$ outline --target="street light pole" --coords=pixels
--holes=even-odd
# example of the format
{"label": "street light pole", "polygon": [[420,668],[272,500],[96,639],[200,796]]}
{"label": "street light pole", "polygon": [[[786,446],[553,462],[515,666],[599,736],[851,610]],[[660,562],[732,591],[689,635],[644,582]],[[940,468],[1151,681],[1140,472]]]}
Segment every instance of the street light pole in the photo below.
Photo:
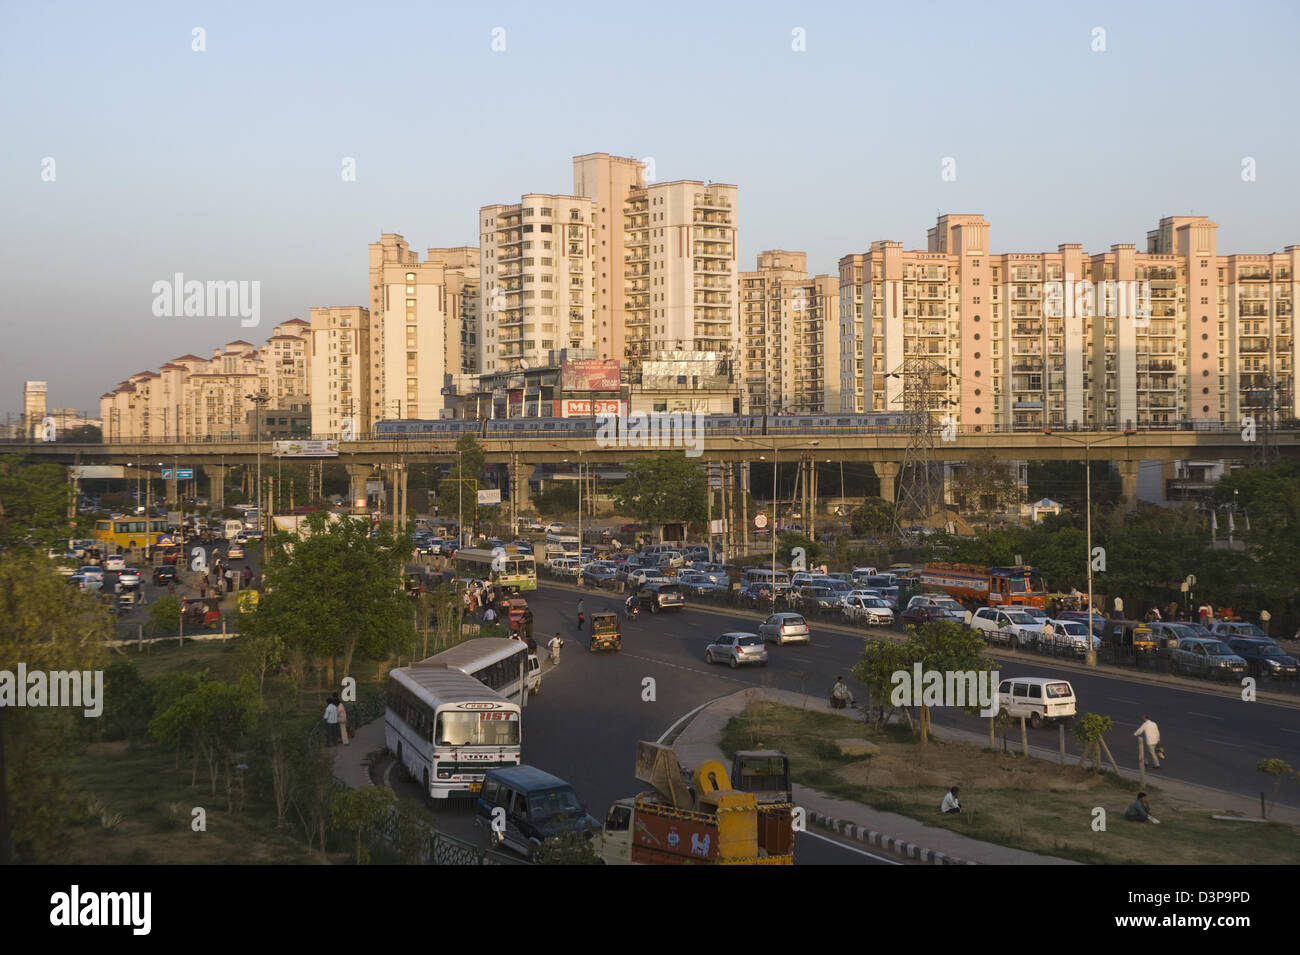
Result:
{"label": "street light pole", "polygon": [[[771,545],[771,580],[773,613],[776,613],[776,594],[777,514],[778,506],[777,495],[778,447],[775,438],[770,446],[773,456],[773,480],[772,515],[770,523]],[[737,443],[746,442],[762,447],[768,447],[748,438],[733,437],[733,441]],[[808,443],[809,447],[815,447],[821,443],[815,440]]]}
{"label": "street light pole", "polygon": [[[1090,455],[1092,446],[1119,437],[1129,437],[1137,434],[1136,430],[1129,429],[1119,434],[1106,436],[1092,441],[1081,440],[1062,435],[1057,436],[1076,444],[1081,444],[1085,450],[1086,524],[1087,604],[1087,641],[1084,660],[1086,666],[1097,667],[1097,657],[1093,642],[1093,563],[1091,507],[1091,480]],[[1042,429],[1045,435],[1053,435],[1052,429]]]}

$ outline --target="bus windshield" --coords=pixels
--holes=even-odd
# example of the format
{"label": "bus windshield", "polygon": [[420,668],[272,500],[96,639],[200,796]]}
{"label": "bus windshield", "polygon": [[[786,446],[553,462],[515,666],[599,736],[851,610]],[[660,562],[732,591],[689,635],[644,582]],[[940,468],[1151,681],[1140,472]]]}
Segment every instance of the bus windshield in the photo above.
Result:
{"label": "bus windshield", "polygon": [[438,745],[463,746],[511,746],[520,744],[518,713],[445,711],[438,714],[437,720],[436,741]]}

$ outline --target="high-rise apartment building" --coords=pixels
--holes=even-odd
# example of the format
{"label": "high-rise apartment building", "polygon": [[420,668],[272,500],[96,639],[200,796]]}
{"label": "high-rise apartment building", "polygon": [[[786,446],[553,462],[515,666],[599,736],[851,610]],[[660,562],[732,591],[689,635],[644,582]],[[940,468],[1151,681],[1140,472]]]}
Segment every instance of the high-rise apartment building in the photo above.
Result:
{"label": "high-rise apartment building", "polygon": [[334,435],[349,432],[356,437],[370,433],[375,403],[371,400],[370,311],[358,306],[337,307],[313,307],[310,311],[311,360],[310,365],[312,433]]}
{"label": "high-rise apartment building", "polygon": [[47,405],[48,383],[44,381],[36,381],[30,380],[25,382],[24,391],[23,418],[24,438],[35,439],[42,437],[42,421],[46,417]]}
{"label": "high-rise apartment building", "polygon": [[624,357],[635,363],[661,352],[686,350],[736,358],[739,339],[739,278],[736,222],[737,186],[686,180],[653,184],[631,190],[624,203],[625,286],[627,290]]}
{"label": "high-rise apartment building", "polygon": [[1149,234],[1146,253],[1129,244],[1114,244],[1108,252],[1087,255],[1078,244],[1061,244],[1055,252],[994,254],[989,250],[987,222],[979,215],[944,215],[930,232],[927,251],[904,251],[897,241],[874,242],[867,253],[846,256],[839,261],[841,386],[850,410],[902,410],[903,380],[889,376],[908,358],[921,355],[935,360],[950,374],[940,392],[960,426],[972,430],[1055,427],[1143,427],[1192,420],[1235,422],[1261,403],[1265,391],[1290,414],[1300,413],[1292,381],[1298,355],[1292,325],[1300,245],[1269,255],[1217,255],[1214,224],[1204,217],[1170,217]]}
{"label": "high-rise apartment building", "polygon": [[451,376],[462,373],[462,330],[464,295],[478,279],[479,250],[472,248],[430,249],[423,264],[401,235],[384,233],[379,242],[369,245],[370,323],[369,417],[373,422],[390,418],[438,418],[444,403],[443,389],[450,384]]}
{"label": "high-rise apartment building", "polygon": [[755,414],[840,412],[839,331],[839,279],[826,275],[810,277],[806,270],[806,253],[772,250],[759,253],[756,271],[740,273],[741,300],[741,364],[750,411]]}
{"label": "high-rise apartment building", "polygon": [[574,196],[529,194],[513,205],[491,205],[480,208],[481,274],[479,297],[478,366],[480,374],[550,364],[553,354],[564,349],[593,349],[596,335],[597,275],[593,243],[594,199]]}

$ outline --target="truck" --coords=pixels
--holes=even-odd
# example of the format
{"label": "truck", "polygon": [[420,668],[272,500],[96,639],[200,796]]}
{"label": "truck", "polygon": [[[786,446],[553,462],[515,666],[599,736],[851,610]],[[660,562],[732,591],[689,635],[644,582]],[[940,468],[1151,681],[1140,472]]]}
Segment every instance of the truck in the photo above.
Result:
{"label": "truck", "polygon": [[972,610],[982,607],[1029,606],[1046,609],[1046,587],[1040,572],[1029,566],[995,567],[961,564],[928,563],[918,577],[921,587],[942,590]]}
{"label": "truck", "polygon": [[[608,811],[599,844],[599,853],[605,864],[648,864],[793,865],[793,807],[790,802],[768,801],[774,796],[785,796],[785,790],[768,788],[772,780],[788,787],[788,765],[781,754],[757,754],[780,759],[786,775],[767,773],[761,781],[763,800],[756,793],[734,789],[726,767],[718,761],[708,760],[689,774],[682,769],[672,748],[641,740],[637,747],[635,778],[651,784],[653,790],[616,801]],[[761,758],[751,765],[753,779],[759,779],[757,771],[778,765],[770,760],[764,765]]]}

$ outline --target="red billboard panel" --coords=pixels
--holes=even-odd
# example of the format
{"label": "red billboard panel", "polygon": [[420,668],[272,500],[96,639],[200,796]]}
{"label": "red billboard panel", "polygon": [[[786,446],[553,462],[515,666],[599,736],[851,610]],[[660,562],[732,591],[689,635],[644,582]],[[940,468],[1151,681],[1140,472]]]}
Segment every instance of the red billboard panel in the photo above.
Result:
{"label": "red billboard panel", "polygon": [[620,363],[616,360],[568,360],[561,363],[561,389],[566,392],[611,391],[618,391],[621,383],[620,374]]}

